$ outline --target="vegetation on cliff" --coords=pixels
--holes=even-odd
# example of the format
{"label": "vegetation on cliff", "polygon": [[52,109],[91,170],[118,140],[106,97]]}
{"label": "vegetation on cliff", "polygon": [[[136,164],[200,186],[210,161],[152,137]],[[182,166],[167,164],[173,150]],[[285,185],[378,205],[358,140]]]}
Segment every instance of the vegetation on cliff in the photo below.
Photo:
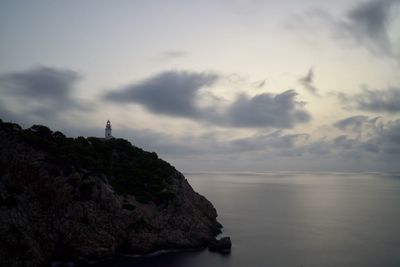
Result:
{"label": "vegetation on cliff", "polygon": [[[2,122],[0,120],[0,130],[10,130],[17,131],[19,140],[24,142],[35,148],[46,152],[51,155],[50,160],[61,165],[67,165],[71,164],[76,167],[103,174],[109,177],[110,183],[116,192],[122,195],[127,194],[134,195],[138,201],[145,203],[152,201],[159,204],[164,203],[174,197],[174,194],[170,187],[167,179],[176,171],[173,166],[159,158],[155,152],[147,152],[139,148],[134,146],[128,141],[123,139],[115,138],[107,140],[103,138],[89,137],[68,138],[62,133],[58,131],[54,132],[45,126],[39,125],[34,125],[27,129],[23,129],[17,124]],[[90,188],[84,188],[82,189],[90,192]]]}

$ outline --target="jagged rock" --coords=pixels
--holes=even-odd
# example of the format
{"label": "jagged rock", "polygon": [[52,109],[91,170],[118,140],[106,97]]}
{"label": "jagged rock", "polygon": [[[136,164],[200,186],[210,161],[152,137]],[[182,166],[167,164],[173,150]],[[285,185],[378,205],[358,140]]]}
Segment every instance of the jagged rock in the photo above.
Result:
{"label": "jagged rock", "polygon": [[230,237],[224,237],[220,239],[219,240],[215,239],[210,242],[209,245],[209,250],[211,251],[223,253],[230,253],[232,244],[231,243]]}
{"label": "jagged rock", "polygon": [[[49,129],[37,126],[32,129],[23,130],[18,125],[0,122],[0,266],[38,266],[47,265],[51,262],[76,262],[109,256],[119,252],[127,254],[143,254],[165,249],[197,248],[206,247],[220,231],[221,225],[216,221],[217,213],[212,204],[205,198],[194,191],[183,175],[165,162],[159,159],[155,153],[149,153],[134,147],[127,141],[115,139],[110,140],[88,139],[81,137],[74,139],[64,137],[62,133],[52,133]],[[128,173],[129,179],[123,180],[118,176],[125,164],[115,173],[123,159],[126,165],[133,160],[135,173]],[[94,143],[98,144],[105,152],[111,162],[112,168],[98,158],[93,158]],[[97,164],[103,167],[104,171],[93,168]],[[150,167],[144,169],[150,161]],[[135,157],[130,159],[131,153]],[[223,247],[227,247],[224,240]],[[72,144],[69,148],[66,144]]]}

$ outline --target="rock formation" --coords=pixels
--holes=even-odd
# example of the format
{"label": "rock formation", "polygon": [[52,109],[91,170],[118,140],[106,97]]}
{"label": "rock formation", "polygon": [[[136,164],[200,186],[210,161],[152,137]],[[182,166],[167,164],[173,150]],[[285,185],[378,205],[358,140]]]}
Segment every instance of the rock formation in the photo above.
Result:
{"label": "rock formation", "polygon": [[40,266],[55,261],[69,261],[76,262],[100,258],[118,253],[131,254],[144,254],[163,249],[200,248],[206,247],[213,242],[220,231],[221,225],[216,221],[217,213],[211,203],[193,190],[183,175],[170,165],[158,158],[157,154],[146,152],[121,139],[82,138],[68,138],[59,132],[53,132],[46,127],[37,125],[25,130],[15,124],[0,121],[0,266]]}
{"label": "rock formation", "polygon": [[230,237],[224,237],[218,240],[214,240],[209,243],[209,250],[211,251],[223,253],[230,253],[232,244],[231,243]]}

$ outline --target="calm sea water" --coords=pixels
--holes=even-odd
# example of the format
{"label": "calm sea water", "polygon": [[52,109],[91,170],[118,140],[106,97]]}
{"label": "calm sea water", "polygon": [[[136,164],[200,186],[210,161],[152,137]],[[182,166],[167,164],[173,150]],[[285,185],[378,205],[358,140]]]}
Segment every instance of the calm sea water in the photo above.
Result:
{"label": "calm sea water", "polygon": [[207,197],[218,210],[219,220],[224,226],[224,235],[231,236],[233,246],[231,255],[222,255],[208,252],[207,250],[194,252],[172,252],[153,256],[137,258],[122,258],[102,263],[100,266],[181,267],[260,267],[264,266],[279,267],[307,267],[344,266],[355,267],[400,266],[400,174],[354,173],[216,173],[209,174],[199,173],[190,173],[185,175],[195,190]]}

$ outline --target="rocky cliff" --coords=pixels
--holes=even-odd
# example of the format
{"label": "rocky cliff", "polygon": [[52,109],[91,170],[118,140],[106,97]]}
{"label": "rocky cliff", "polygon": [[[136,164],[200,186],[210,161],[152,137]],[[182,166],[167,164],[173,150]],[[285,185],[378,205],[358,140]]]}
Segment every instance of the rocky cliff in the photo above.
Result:
{"label": "rocky cliff", "polygon": [[68,138],[59,132],[53,132],[46,127],[36,125],[24,130],[16,124],[6,123],[0,121],[0,266],[42,266],[54,261],[71,261],[76,262],[113,255],[117,253],[132,254],[143,254],[163,249],[197,248],[206,247],[213,242],[220,231],[221,225],[216,221],[217,213],[211,203],[193,190],[183,175],[166,162],[158,158],[157,154],[146,152],[121,139],[106,140],[99,138]]}

